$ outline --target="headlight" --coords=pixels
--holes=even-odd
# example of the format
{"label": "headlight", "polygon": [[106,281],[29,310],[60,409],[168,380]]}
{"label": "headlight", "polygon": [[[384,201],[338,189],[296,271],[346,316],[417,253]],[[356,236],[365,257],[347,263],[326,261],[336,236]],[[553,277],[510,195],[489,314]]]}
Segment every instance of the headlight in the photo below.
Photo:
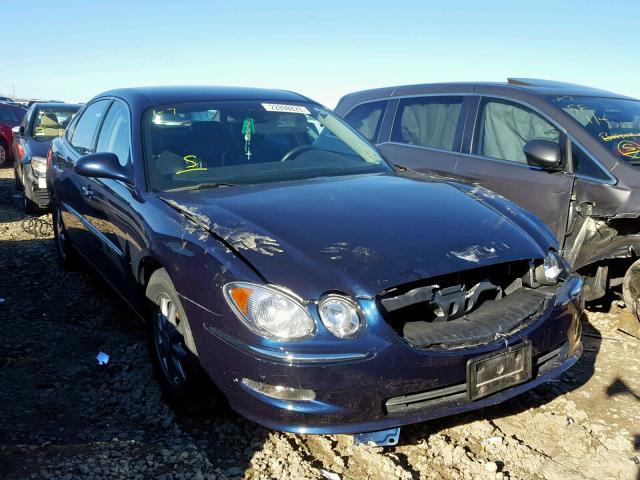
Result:
{"label": "headlight", "polygon": [[361,316],[356,304],[350,299],[337,295],[328,295],[319,302],[318,307],[321,320],[327,329],[334,335],[340,338],[351,338],[358,334],[364,324]]}
{"label": "headlight", "polygon": [[31,157],[31,163],[32,169],[35,175],[41,177],[46,175],[47,159],[43,157],[37,156]]}
{"label": "headlight", "polygon": [[550,250],[543,262],[543,272],[548,282],[555,283],[565,274],[570,270],[568,263],[557,252]]}
{"label": "headlight", "polygon": [[239,319],[253,332],[261,336],[281,341],[294,340],[299,340],[312,336],[315,332],[315,323],[301,301],[291,294],[273,287],[245,282],[230,282],[223,287],[225,299]]}

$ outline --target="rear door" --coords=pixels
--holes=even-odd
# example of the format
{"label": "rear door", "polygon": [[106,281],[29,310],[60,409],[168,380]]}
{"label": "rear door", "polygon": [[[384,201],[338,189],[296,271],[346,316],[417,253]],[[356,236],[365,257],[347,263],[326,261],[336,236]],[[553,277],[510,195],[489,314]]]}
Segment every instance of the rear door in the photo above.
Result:
{"label": "rear door", "polygon": [[481,99],[478,103],[477,115],[469,115],[465,145],[456,170],[457,175],[498,193],[521,205],[541,218],[555,234],[562,246],[565,235],[574,179],[574,175],[567,171],[549,172],[535,166],[528,165],[523,150],[525,143],[534,139],[543,139],[558,142],[566,159],[566,136],[546,117],[527,106],[520,103],[496,98],[487,97]]}
{"label": "rear door", "polygon": [[460,150],[466,103],[464,96],[433,95],[423,95],[414,97],[402,98],[392,104],[398,105],[392,115],[391,127],[386,138],[380,137],[379,147],[383,154],[394,163],[403,167],[422,172],[430,172],[449,176],[455,173]]}
{"label": "rear door", "polygon": [[58,203],[62,210],[63,219],[69,235],[77,249],[94,264],[100,261],[94,257],[95,252],[99,250],[99,243],[98,232],[90,221],[95,215],[92,200],[91,180],[75,173],[74,167],[78,159],[83,156],[95,152],[96,134],[111,100],[103,99],[90,104],[83,110],[78,119],[71,126],[72,130],[65,137],[64,144],[56,159],[52,159],[52,169],[56,178],[56,193],[60,197]]}

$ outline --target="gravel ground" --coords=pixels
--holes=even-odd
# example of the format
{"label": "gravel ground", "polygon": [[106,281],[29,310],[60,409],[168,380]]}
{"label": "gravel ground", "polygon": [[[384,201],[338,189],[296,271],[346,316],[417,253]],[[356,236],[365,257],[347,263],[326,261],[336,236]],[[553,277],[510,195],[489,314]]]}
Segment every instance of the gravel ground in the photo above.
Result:
{"label": "gravel ground", "polygon": [[[584,318],[585,355],[564,377],[501,405],[476,412],[403,428],[399,446],[385,449],[353,445],[350,436],[304,436],[268,431],[224,410],[177,417],[162,401],[151,371],[143,327],[96,276],[85,272],[67,273],[57,268],[47,215],[38,224],[26,223],[15,202],[11,169],[0,170],[0,466],[0,478],[69,479],[335,479],[367,478],[376,479],[505,478],[562,479],[640,479],[640,341],[617,330],[617,319],[625,313],[616,304],[590,310]],[[101,351],[110,354],[109,364],[100,367],[95,356]]]}

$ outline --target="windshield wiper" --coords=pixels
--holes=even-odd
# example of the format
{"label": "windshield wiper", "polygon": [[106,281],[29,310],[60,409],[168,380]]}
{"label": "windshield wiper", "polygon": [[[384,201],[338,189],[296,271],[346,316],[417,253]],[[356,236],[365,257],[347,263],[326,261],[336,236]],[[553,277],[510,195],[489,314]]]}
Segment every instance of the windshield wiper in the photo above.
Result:
{"label": "windshield wiper", "polygon": [[209,182],[177,188],[166,190],[172,192],[193,190],[200,190],[212,188],[229,187],[237,186],[236,184],[221,182]]}

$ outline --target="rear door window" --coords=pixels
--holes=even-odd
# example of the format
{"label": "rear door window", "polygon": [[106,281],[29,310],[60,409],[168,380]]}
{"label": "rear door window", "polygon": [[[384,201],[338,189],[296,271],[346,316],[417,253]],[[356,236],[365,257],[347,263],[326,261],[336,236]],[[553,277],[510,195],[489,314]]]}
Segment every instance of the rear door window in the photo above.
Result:
{"label": "rear door window", "polygon": [[81,154],[84,155],[92,151],[95,135],[110,100],[99,100],[87,107],[75,125],[75,129],[71,138],[70,144]]}
{"label": "rear door window", "polygon": [[388,101],[384,100],[381,101],[371,102],[359,105],[350,111],[344,118],[346,122],[364,136],[367,140],[374,141],[377,139],[382,120]]}
{"label": "rear door window", "polygon": [[118,158],[119,162],[122,166],[126,166],[129,162],[130,154],[130,117],[127,107],[119,101],[115,101],[112,105],[107,114],[100,132],[96,149],[97,152],[107,152],[114,153]]}
{"label": "rear door window", "polygon": [[524,106],[511,102],[492,99],[485,99],[481,105],[480,119],[474,137],[474,153],[481,156],[520,163],[527,164],[526,158],[523,149],[525,144],[530,140],[541,139],[559,143],[560,139],[560,133],[554,126],[540,115]]}
{"label": "rear door window", "polygon": [[459,149],[454,143],[463,101],[463,96],[450,97],[446,96],[433,96],[429,97],[408,98],[401,100],[399,104],[392,132],[391,141],[450,151]]}

